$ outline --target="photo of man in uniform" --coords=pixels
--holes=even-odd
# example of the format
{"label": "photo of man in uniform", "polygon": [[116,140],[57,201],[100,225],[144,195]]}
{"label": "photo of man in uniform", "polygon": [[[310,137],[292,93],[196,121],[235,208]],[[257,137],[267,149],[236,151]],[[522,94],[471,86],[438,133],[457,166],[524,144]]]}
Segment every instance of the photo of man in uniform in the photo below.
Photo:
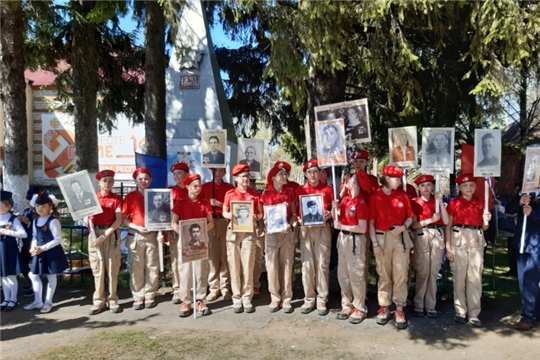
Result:
{"label": "photo of man in uniform", "polygon": [[153,203],[154,209],[150,211],[148,215],[150,222],[157,223],[167,223],[171,221],[171,215],[170,206],[166,200],[164,194],[158,192],[153,195]]}
{"label": "photo of man in uniform", "polygon": [[491,133],[487,133],[482,136],[481,143],[481,148],[483,157],[482,161],[478,163],[478,167],[496,166],[499,164],[499,160],[495,155],[495,146],[496,142],[494,137]]}
{"label": "photo of man in uniform", "polygon": [[538,164],[538,154],[536,153],[532,153],[528,162],[526,165],[525,177],[527,182],[536,182],[537,180]]}
{"label": "photo of man in uniform", "polygon": [[353,141],[363,139],[368,137],[367,121],[366,117],[365,108],[364,104],[356,107],[348,107],[346,114],[347,114],[346,121],[346,128],[345,132],[347,141]]}
{"label": "photo of man in uniform", "polygon": [[245,150],[245,159],[239,161],[240,164],[246,165],[250,166],[250,172],[260,172],[261,170],[261,166],[260,162],[255,159],[256,155],[256,151],[255,147],[251,146],[247,146]]}
{"label": "photo of man in uniform", "polygon": [[183,242],[185,244],[182,250],[182,256],[194,256],[193,252],[195,252],[207,249],[207,245],[201,237],[202,233],[201,226],[198,224],[190,224],[188,231],[190,240],[187,243]]}
{"label": "photo of man in uniform", "polygon": [[208,142],[210,147],[210,151],[204,154],[203,155],[203,163],[208,164],[225,164],[225,154],[220,151],[220,141],[217,135],[213,135],[209,137]]}
{"label": "photo of man in uniform", "polygon": [[250,207],[247,205],[240,205],[236,207],[235,211],[234,222],[236,225],[243,226],[250,226],[252,221],[250,215]]}
{"label": "photo of man in uniform", "polygon": [[[415,161],[415,148],[411,144],[408,137],[407,133],[403,132],[399,132],[393,131],[393,139],[395,140],[393,149],[392,150],[392,162],[397,163],[395,162]],[[397,141],[396,139],[397,134]]]}
{"label": "photo of man in uniform", "polygon": [[303,219],[302,217],[303,223],[304,225],[317,224],[322,224],[323,222],[323,216],[319,210],[319,206],[318,206],[316,201],[312,200],[308,200],[306,204],[307,212],[303,214]]}
{"label": "photo of man in uniform", "polygon": [[70,182],[70,187],[73,193],[69,198],[70,203],[72,208],[75,212],[91,207],[96,206],[96,202],[95,202],[93,194],[89,192],[83,190],[81,184],[78,180],[74,180]]}

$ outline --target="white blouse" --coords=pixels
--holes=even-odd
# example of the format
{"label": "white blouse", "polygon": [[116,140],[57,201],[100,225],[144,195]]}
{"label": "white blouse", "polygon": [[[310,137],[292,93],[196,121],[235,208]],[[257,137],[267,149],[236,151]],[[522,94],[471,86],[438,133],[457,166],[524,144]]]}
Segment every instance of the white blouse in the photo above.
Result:
{"label": "white blouse", "polygon": [[[24,228],[20,222],[17,217],[15,217],[13,222],[9,229],[6,229],[6,233],[5,234],[6,236],[10,236],[18,238],[27,238],[27,234]],[[1,214],[0,217],[0,227],[2,227],[7,223],[8,223],[11,216],[10,212],[5,214]]]}
{"label": "white blouse", "polygon": [[[42,251],[46,251],[60,244],[62,239],[61,225],[58,219],[53,218],[50,223],[50,229],[54,238],[53,240],[39,247]],[[36,232],[36,226],[41,227],[45,225],[49,217],[48,215],[44,217],[40,217],[36,219],[33,223],[33,233],[34,235],[31,246],[37,246],[37,241],[35,236]]]}

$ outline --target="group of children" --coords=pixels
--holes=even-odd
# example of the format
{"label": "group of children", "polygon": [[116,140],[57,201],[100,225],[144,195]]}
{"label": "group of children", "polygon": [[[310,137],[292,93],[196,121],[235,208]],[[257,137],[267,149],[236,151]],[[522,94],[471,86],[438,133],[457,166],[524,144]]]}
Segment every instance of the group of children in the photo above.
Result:
{"label": "group of children", "polygon": [[[154,307],[158,281],[158,242],[169,243],[173,273],[173,303],[179,304],[179,317],[189,316],[194,310],[204,315],[212,314],[205,301],[220,298],[231,301],[235,313],[256,311],[251,300],[260,292],[261,253],[265,253],[270,297],[269,311],[294,312],[291,304],[295,247],[299,240],[304,298],[299,312],[306,314],[316,309],[320,316],[328,314],[329,266],[333,232],[338,231],[338,276],[342,297],[342,307],[337,317],[357,325],[368,315],[365,303],[369,251],[375,255],[378,278],[378,323],[384,326],[391,318],[390,305],[395,304],[395,325],[402,330],[408,326],[403,309],[407,303],[409,264],[411,257],[416,273],[416,286],[413,315],[439,317],[436,307],[437,277],[445,249],[454,275],[455,322],[482,326],[479,320],[484,239],[490,216],[482,201],[473,196],[477,184],[472,174],[461,174],[456,180],[461,194],[444,205],[441,193],[433,193],[435,180],[432,175],[422,174],[414,180],[420,191],[420,197],[413,188],[405,192],[401,183],[404,170],[395,166],[384,166],[379,180],[364,171],[370,155],[362,149],[351,154],[355,172],[346,176],[337,200],[331,186],[326,183],[316,159],[310,159],[302,168],[307,181],[303,185],[287,180],[292,167],[284,161],[277,161],[268,171],[266,189],[260,194],[252,188],[249,165],[235,165],[231,172],[237,187],[224,182],[225,169],[213,169],[213,181],[202,185],[200,175],[191,173],[184,163],[175,164],[170,169],[177,184],[171,187],[174,201],[172,223],[174,231],[160,232],[145,229],[144,190],[150,187],[152,177],[148,168],[138,167],[133,175],[137,188],[123,199],[111,192],[115,173],[108,169],[96,175],[100,189],[96,193],[104,213],[90,217],[96,239],[89,244],[90,261],[96,288],[89,314],[94,315],[108,307],[114,314],[121,311],[116,290],[120,258],[120,241],[118,226],[123,223],[128,229],[126,244],[129,254],[130,283],[134,310]],[[56,199],[44,191],[34,197],[36,216],[31,222],[32,240],[29,252],[33,259],[29,274],[36,299],[24,309],[49,312],[58,274],[68,267],[60,244],[61,230],[56,211]],[[16,305],[17,282],[15,276],[23,271],[16,238],[25,238],[27,233],[18,219],[10,213],[13,203],[10,192],[3,192],[0,207],[0,229],[4,301],[1,311],[11,311]],[[181,245],[178,241],[178,220],[206,219],[209,238],[209,259],[196,261],[196,283],[193,284],[192,267],[180,263]],[[303,195],[322,195],[324,224],[316,226],[303,225],[299,198]],[[253,202],[253,232],[234,232],[231,225],[233,200]],[[287,228],[279,233],[265,233],[265,206],[285,204],[287,209]],[[40,275],[48,275],[47,295],[42,302]],[[108,277],[108,298],[105,289],[105,277]],[[191,287],[196,286],[196,299],[192,296]]]}

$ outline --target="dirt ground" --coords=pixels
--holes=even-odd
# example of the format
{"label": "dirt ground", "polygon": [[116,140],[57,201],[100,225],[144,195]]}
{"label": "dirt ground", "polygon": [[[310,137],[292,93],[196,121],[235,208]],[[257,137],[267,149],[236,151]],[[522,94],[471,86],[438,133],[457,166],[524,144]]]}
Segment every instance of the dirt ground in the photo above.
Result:
{"label": "dirt ground", "polygon": [[[537,359],[540,342],[540,330],[538,326],[528,332],[517,332],[511,326],[519,317],[519,302],[497,297],[483,299],[483,310],[481,317],[485,326],[480,329],[454,323],[451,301],[441,301],[438,306],[442,314],[441,319],[413,318],[411,307],[405,311],[410,324],[406,330],[397,330],[392,320],[385,326],[376,325],[375,318],[377,309],[376,298],[370,293],[368,318],[357,326],[335,319],[340,307],[340,290],[333,286],[329,302],[330,313],[322,318],[315,311],[307,315],[300,314],[302,288],[295,288],[294,314],[285,314],[281,311],[273,314],[268,313],[269,295],[264,289],[259,300],[253,300],[257,311],[252,314],[234,314],[230,301],[217,300],[209,305],[214,314],[200,318],[178,318],[177,307],[171,303],[170,288],[162,288],[156,299],[159,305],[152,309],[132,310],[129,291],[120,291],[123,313],[113,314],[107,311],[94,316],[87,315],[93,293],[89,290],[57,290],[53,311],[47,314],[23,310],[22,306],[32,301],[21,297],[21,303],[13,312],[1,313],[1,359],[56,359],[103,358],[126,359],[210,359],[239,358],[262,359],[429,359]],[[117,334],[140,340],[122,349],[107,350],[107,340]],[[149,348],[157,343],[152,341],[145,349],[145,339],[162,339],[167,350],[154,351]]]}

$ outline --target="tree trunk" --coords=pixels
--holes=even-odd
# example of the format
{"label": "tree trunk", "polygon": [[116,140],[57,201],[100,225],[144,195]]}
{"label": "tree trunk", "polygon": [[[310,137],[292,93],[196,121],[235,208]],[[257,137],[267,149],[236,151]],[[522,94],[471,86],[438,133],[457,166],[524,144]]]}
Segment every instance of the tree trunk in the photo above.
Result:
{"label": "tree trunk", "polygon": [[145,93],[144,97],[145,107],[145,122],[146,144],[147,154],[157,156],[166,160],[166,130],[165,107],[165,64],[166,60],[165,53],[164,37],[165,33],[165,19],[163,11],[157,1],[146,1],[145,26]]}
{"label": "tree trunk", "polygon": [[2,104],[4,127],[4,189],[13,192],[15,205],[13,210],[22,212],[25,207],[25,197],[28,186],[28,160],[26,102],[26,86],[24,76],[25,65],[23,49],[23,26],[22,3],[17,1],[1,1],[0,6],[0,49],[1,59],[0,63],[1,79],[1,89],[0,96]]}
{"label": "tree trunk", "polygon": [[[97,134],[97,112],[96,108],[97,92],[97,58],[94,23],[82,20],[75,20],[73,24],[73,31],[71,61],[72,71],[75,132],[75,144],[76,148],[75,155],[77,170],[87,170],[91,175],[99,172]],[[96,1],[71,1],[72,8],[84,17],[93,9]]]}

